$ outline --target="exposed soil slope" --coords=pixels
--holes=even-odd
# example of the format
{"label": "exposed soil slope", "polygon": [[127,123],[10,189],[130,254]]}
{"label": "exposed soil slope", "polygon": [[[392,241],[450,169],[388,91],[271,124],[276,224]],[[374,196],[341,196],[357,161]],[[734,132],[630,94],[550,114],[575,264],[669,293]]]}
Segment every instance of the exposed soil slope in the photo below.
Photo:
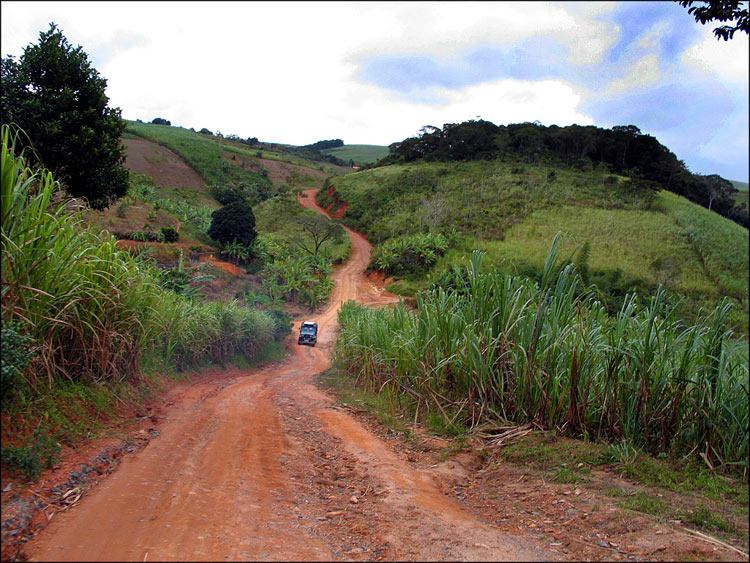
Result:
{"label": "exposed soil slope", "polygon": [[155,185],[171,188],[180,188],[192,190],[204,191],[208,189],[201,176],[181,158],[170,150],[154,142],[144,139],[137,139],[127,138],[122,141],[126,149],[126,160],[123,166],[135,172],[148,175],[154,180]]}

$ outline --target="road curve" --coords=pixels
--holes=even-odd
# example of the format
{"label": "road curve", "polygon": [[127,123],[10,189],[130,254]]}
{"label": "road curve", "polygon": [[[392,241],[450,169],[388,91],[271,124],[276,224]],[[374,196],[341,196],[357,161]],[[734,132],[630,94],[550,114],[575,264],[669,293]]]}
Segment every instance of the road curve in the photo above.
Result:
{"label": "road curve", "polygon": [[[224,373],[221,386],[196,383],[170,407],[156,437],[142,450],[126,457],[115,472],[86,494],[74,508],[56,515],[45,529],[25,545],[26,556],[33,561],[192,561],[449,560],[550,560],[557,556],[529,538],[508,536],[473,516],[455,500],[441,493],[436,476],[426,468],[415,467],[314,386],[314,377],[328,367],[339,304],[348,299],[375,305],[396,300],[362,275],[369,260],[370,246],[363,237],[347,229],[352,241],[351,259],[334,271],[335,288],[328,308],[317,316],[320,343],[315,348],[294,346],[292,355],[282,363],[255,370]],[[300,199],[301,204],[324,213],[314,202],[314,190],[307,190]]]}

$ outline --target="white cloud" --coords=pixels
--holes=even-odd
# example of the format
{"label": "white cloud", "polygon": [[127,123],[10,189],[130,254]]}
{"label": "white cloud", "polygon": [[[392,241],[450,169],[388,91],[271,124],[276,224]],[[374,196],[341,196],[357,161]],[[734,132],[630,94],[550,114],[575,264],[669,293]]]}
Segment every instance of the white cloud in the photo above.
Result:
{"label": "white cloud", "polygon": [[[615,71],[617,66],[605,62],[605,55],[618,39],[620,29],[611,21],[615,2],[52,2],[3,2],[0,22],[2,55],[18,54],[55,20],[73,45],[81,44],[97,70],[107,79],[110,104],[122,108],[125,118],[149,120],[159,116],[186,127],[201,127],[283,143],[303,144],[324,138],[343,138],[345,142],[386,144],[417,133],[421,125],[458,122],[478,116],[497,123],[539,120],[546,124],[593,123],[579,107],[598,85],[597,80]],[[358,80],[361,62],[365,56],[414,55],[429,57],[449,67],[464,61],[467,53],[480,49],[510,52],[521,42],[528,39],[557,40],[569,65],[567,78],[541,81],[501,79],[454,89],[428,89],[418,102]],[[671,80],[675,72],[711,72],[725,80],[747,82],[747,40],[744,34],[727,43],[708,37],[676,61],[661,61],[661,69],[653,52],[659,22],[644,22],[645,31],[637,46],[643,56],[616,80],[609,92],[654,84],[659,76]],[[579,69],[592,77],[586,88],[571,86]]]}
{"label": "white cloud", "polygon": [[666,22],[658,22],[643,33],[636,43],[636,46],[642,49],[648,50],[657,48],[659,44],[660,38],[668,32],[670,28],[669,24]]}
{"label": "white cloud", "polygon": [[626,91],[653,85],[657,83],[663,78],[663,74],[660,68],[658,55],[652,53],[644,56],[639,59],[627,68],[627,74],[620,78],[614,79],[609,85],[604,95],[616,94],[620,94]]}
{"label": "white cloud", "polygon": [[750,53],[748,35],[740,32],[736,33],[731,41],[717,40],[713,33],[709,32],[698,42],[686,51],[682,57],[682,62],[689,68],[716,75],[723,80],[732,83],[742,83],[747,90],[748,74],[748,69],[750,65]]}

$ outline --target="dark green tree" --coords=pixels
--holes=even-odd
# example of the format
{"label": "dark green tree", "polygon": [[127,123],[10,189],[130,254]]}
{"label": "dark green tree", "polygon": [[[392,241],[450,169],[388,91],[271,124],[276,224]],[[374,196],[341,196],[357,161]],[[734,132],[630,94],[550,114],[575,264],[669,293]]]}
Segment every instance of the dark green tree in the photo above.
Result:
{"label": "dark green tree", "polygon": [[108,98],[105,94],[106,82],[92,66],[81,46],[73,48],[55,24],[51,22],[49,31],[40,33],[39,43],[27,46],[17,63],[12,56],[2,59],[2,94],[0,114],[3,123],[14,123],[26,132],[42,165],[53,171],[56,177],[72,196],[86,198],[92,207],[99,209],[109,206],[116,199],[126,193],[128,186],[128,171],[121,166],[126,156],[120,140],[125,124],[119,108],[108,108]]}
{"label": "dark green tree", "polygon": [[255,218],[252,209],[248,203],[244,201],[235,201],[213,212],[212,217],[212,222],[207,232],[212,239],[224,245],[237,242],[248,247],[258,235],[255,229]]}
{"label": "dark green tree", "polygon": [[164,125],[171,126],[171,122],[170,121],[163,118],[157,117],[151,121],[151,124]]}
{"label": "dark green tree", "polygon": [[695,20],[702,24],[715,21],[733,23],[737,25],[725,25],[714,28],[713,32],[717,39],[722,39],[726,41],[733,38],[735,31],[743,31],[747,34],[750,33],[747,1],[731,0],[701,0],[702,6],[694,6],[697,0],[678,0],[679,4],[688,9],[688,13],[694,16]]}

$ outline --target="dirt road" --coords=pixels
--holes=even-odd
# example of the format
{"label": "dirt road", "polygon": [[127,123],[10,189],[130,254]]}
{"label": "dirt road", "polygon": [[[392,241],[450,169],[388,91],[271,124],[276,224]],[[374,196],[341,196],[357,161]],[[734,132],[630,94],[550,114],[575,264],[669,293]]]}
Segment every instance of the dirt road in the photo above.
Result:
{"label": "dirt road", "polygon": [[[515,537],[475,518],[454,499],[440,492],[441,468],[419,467],[389,446],[313,385],[315,376],[328,367],[338,308],[347,299],[375,305],[395,300],[363,276],[371,246],[360,236],[352,232],[352,258],[333,273],[336,286],[328,308],[318,316],[319,342],[315,348],[294,346],[292,356],[286,362],[255,371],[222,373],[220,381],[199,381],[175,397],[157,431],[161,433],[139,452],[126,456],[118,469],[82,498],[76,507],[58,515],[24,548],[27,558],[40,561],[273,560],[551,560],[560,556],[532,537]],[[311,189],[300,202],[317,210]]]}

